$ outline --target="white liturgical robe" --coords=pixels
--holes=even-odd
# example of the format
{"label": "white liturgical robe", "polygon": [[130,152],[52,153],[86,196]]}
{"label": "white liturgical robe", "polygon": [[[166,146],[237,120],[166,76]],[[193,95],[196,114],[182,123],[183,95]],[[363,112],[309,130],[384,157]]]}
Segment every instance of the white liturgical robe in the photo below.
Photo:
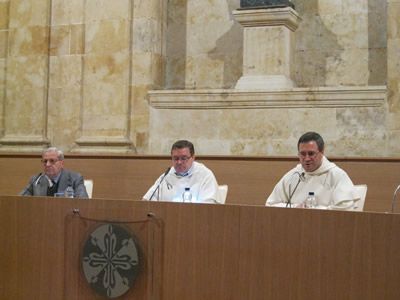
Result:
{"label": "white liturgical robe", "polygon": [[[143,200],[183,202],[182,195],[186,188],[190,188],[192,198],[191,202],[198,203],[217,203],[218,184],[214,175],[213,172],[204,165],[195,161],[192,166],[184,176],[179,175],[175,173],[175,169],[172,167],[164,178],[164,174],[161,175],[143,197]],[[156,189],[159,184],[159,188],[157,191]],[[154,193],[153,198],[150,197]]]}
{"label": "white liturgical robe", "polygon": [[326,209],[349,210],[353,209],[354,203],[360,199],[356,192],[353,183],[345,171],[340,168],[335,164],[331,162],[324,156],[320,167],[316,170],[312,172],[306,172],[300,164],[285,174],[277,184],[266,202],[266,206],[286,206],[290,199],[291,207],[301,207],[310,192],[314,192],[318,208]]}

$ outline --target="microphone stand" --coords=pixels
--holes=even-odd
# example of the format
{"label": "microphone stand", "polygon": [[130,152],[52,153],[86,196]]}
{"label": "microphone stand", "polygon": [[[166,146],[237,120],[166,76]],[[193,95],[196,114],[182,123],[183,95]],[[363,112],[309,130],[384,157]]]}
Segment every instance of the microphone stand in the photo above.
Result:
{"label": "microphone stand", "polygon": [[[19,194],[21,195],[25,195],[26,192],[30,191],[31,187],[34,187],[32,186],[37,185],[39,180],[44,174],[40,173],[35,177],[33,178],[30,184],[28,184],[28,186],[24,189],[22,193]],[[33,194],[33,188],[32,190],[32,196]]]}
{"label": "microphone stand", "polygon": [[[171,168],[172,167],[168,167],[168,168],[165,172],[163,176],[158,184],[156,188],[153,192],[150,198],[149,199],[150,202],[151,200],[155,194],[159,189],[161,184],[165,178],[168,174]],[[159,201],[158,197],[157,200],[158,201]]]}
{"label": "microphone stand", "polygon": [[394,213],[395,203],[395,199],[396,201],[397,194],[400,189],[400,184],[396,189],[393,196],[392,203],[392,207],[391,212]]}
{"label": "microphone stand", "polygon": [[296,185],[292,193],[290,195],[289,193],[289,198],[286,204],[286,208],[287,207],[291,208],[292,202],[291,204],[291,200],[300,182],[304,180],[304,172],[300,174],[299,172],[294,173],[297,174],[299,177]]}

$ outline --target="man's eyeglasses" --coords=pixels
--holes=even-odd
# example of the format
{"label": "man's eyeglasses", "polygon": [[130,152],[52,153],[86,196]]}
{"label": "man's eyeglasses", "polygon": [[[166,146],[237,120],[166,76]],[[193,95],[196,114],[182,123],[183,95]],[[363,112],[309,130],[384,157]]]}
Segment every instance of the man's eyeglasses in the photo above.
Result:
{"label": "man's eyeglasses", "polygon": [[42,159],[41,161],[44,165],[48,165],[46,164],[49,163],[52,165],[59,161],[58,159]]}
{"label": "man's eyeglasses", "polygon": [[181,156],[183,157],[172,157],[172,160],[175,162],[181,161],[184,162],[188,161],[191,157],[190,155],[190,157],[186,156]]}
{"label": "man's eyeglasses", "polygon": [[312,151],[305,151],[303,152],[304,151],[298,153],[298,155],[302,158],[306,158],[308,156],[310,158],[315,158],[319,152],[317,151],[318,152]]}

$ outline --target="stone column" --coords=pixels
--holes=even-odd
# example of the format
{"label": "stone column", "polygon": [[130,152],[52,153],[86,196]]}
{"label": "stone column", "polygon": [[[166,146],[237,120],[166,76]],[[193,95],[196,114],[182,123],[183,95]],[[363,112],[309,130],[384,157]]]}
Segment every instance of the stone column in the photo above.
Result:
{"label": "stone column", "polygon": [[164,72],[166,49],[166,44],[165,31],[167,28],[167,8],[170,1],[150,0],[144,1],[134,1],[135,5],[132,28],[133,33],[132,50],[131,103],[132,108],[131,117],[131,135],[137,151],[143,153],[147,150],[149,139],[149,120],[150,116],[147,94],[149,90],[156,89],[160,89],[164,87]]}
{"label": "stone column", "polygon": [[387,0],[387,7],[388,16],[387,23],[387,63],[388,67],[387,72],[387,91],[388,113],[388,138],[387,136],[388,144],[388,153],[398,153],[400,137],[400,29],[400,0]]}
{"label": "stone column", "polygon": [[260,89],[267,90],[272,89],[293,88],[295,84],[292,79],[291,72],[293,64],[294,42],[294,32],[297,28],[301,19],[292,7],[286,6],[287,7],[247,9],[241,9],[233,12],[234,17],[240,24],[244,26],[243,65],[243,74],[237,83],[235,89]]}
{"label": "stone column", "polygon": [[131,30],[133,5],[132,1],[102,1],[86,0],[84,8],[85,15],[84,24],[84,45],[83,74],[82,78],[83,84],[81,122],[81,135],[75,142],[79,146],[72,150],[79,152],[127,152],[134,148],[130,139],[129,124],[129,119],[131,111],[129,86],[131,73],[130,61],[131,53],[130,45],[132,38]]}
{"label": "stone column", "polygon": [[48,98],[47,91],[49,74],[48,67],[50,8],[51,1],[47,0],[39,1],[28,0],[24,1],[7,1],[0,5],[1,30],[2,44],[0,45],[2,62],[5,73],[0,77],[3,83],[1,92],[4,96],[4,104],[2,101],[2,121],[3,129],[1,130],[0,145],[1,151],[15,151],[22,152],[35,150],[39,151],[50,143],[47,137],[47,118]]}

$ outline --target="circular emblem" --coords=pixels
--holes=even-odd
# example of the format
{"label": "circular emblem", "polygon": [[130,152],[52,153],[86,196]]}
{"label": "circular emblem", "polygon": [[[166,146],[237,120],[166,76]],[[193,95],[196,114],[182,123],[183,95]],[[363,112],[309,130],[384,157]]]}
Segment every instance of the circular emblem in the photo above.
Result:
{"label": "circular emblem", "polygon": [[138,248],[135,243],[133,236],[123,226],[112,224],[103,224],[96,228],[88,237],[83,247],[82,264],[84,276],[91,287],[100,295],[110,298],[116,298],[124,294],[129,290],[138,274],[139,270],[139,261]]}

